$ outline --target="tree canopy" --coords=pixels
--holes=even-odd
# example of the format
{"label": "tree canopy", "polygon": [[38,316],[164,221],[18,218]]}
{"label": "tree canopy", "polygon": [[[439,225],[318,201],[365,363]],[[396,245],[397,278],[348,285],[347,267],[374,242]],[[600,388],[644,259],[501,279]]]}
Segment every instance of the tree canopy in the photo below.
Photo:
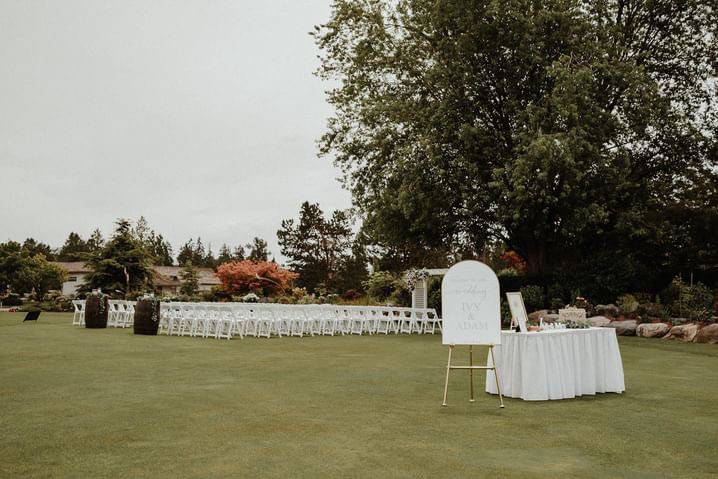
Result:
{"label": "tree canopy", "polygon": [[[356,205],[366,217],[364,229],[374,243],[401,252],[407,265],[438,249],[463,250],[479,254],[487,245],[499,240],[526,260],[528,274],[547,274],[573,267],[625,259],[628,269],[676,269],[669,256],[677,240],[685,252],[698,248],[690,234],[678,234],[688,218],[687,230],[701,232],[716,219],[716,174],[718,163],[715,76],[718,14],[713,0],[629,0],[423,0],[371,1],[335,0],[330,20],[313,32],[323,55],[319,75],[333,83],[327,97],[335,111],[320,142],[322,153],[335,158]],[[715,259],[714,239],[707,252],[693,262]]]}
{"label": "tree canopy", "polygon": [[[323,288],[333,291],[345,291],[350,288],[361,288],[361,282],[366,276],[366,258],[362,249],[355,246],[354,237],[349,216],[346,211],[336,210],[327,220],[319,205],[305,202],[300,206],[299,219],[284,219],[277,234],[282,254],[289,258],[288,266],[294,271],[300,274],[296,284],[312,291]],[[359,257],[359,261],[355,261],[355,254]]]}
{"label": "tree canopy", "polygon": [[38,243],[30,239],[21,244],[13,241],[0,244],[0,293],[8,287],[16,294],[24,294],[34,291],[38,299],[42,300],[49,290],[61,288],[66,275],[64,269],[48,261],[44,253],[44,247],[38,247]]}
{"label": "tree canopy", "polygon": [[91,270],[87,275],[82,290],[87,292],[98,288],[109,294],[117,294],[126,295],[131,292],[144,292],[152,290],[153,282],[153,274],[150,267],[154,258],[147,250],[135,233],[130,222],[125,219],[119,219],[116,223],[116,228],[112,237],[101,249],[91,256],[87,263]]}

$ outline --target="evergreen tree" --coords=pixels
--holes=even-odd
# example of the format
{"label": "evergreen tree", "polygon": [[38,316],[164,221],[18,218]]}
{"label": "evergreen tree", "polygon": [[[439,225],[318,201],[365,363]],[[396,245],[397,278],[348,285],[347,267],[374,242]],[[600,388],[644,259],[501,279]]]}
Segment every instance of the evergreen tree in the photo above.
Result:
{"label": "evergreen tree", "polygon": [[86,259],[89,252],[90,252],[88,242],[82,239],[80,235],[74,232],[71,232],[58,252],[56,256],[57,261],[82,261]]}
{"label": "evergreen tree", "polygon": [[153,281],[152,272],[150,266],[153,259],[136,237],[128,220],[120,219],[116,222],[117,227],[112,237],[100,250],[93,254],[87,263],[91,271],[86,277],[86,281],[81,289],[86,292],[99,288],[109,294],[121,294],[126,296],[130,292],[143,292],[152,288]]}
{"label": "evergreen tree", "polygon": [[[296,284],[313,291],[319,287],[323,287],[336,291],[351,285],[350,288],[359,288],[366,275],[366,256],[357,245],[357,258],[352,253],[352,249],[355,244],[348,214],[343,211],[335,211],[329,219],[325,219],[323,213],[318,204],[305,202],[301,205],[298,223],[293,219],[284,220],[277,234],[282,254],[289,258],[289,266],[300,275]],[[357,280],[352,279],[355,275]]]}
{"label": "evergreen tree", "polygon": [[258,237],[254,237],[253,241],[245,246],[250,250],[247,259],[254,261],[267,261],[269,256],[268,245],[266,241]]}
{"label": "evergreen tree", "polygon": [[245,259],[245,250],[243,246],[239,245],[235,247],[235,248],[232,255],[232,260],[237,261],[241,261]]}
{"label": "evergreen tree", "polygon": [[199,276],[196,268],[189,261],[182,270],[180,274],[182,280],[180,290],[181,293],[188,296],[192,296],[196,295],[199,290]]}
{"label": "evergreen tree", "polygon": [[93,253],[97,252],[104,247],[105,242],[102,234],[98,227],[91,234],[87,241],[88,252]]}
{"label": "evergreen tree", "polygon": [[54,255],[51,247],[45,243],[39,242],[32,238],[27,238],[24,242],[22,246],[23,252],[30,256],[41,254],[48,260],[54,260]]}

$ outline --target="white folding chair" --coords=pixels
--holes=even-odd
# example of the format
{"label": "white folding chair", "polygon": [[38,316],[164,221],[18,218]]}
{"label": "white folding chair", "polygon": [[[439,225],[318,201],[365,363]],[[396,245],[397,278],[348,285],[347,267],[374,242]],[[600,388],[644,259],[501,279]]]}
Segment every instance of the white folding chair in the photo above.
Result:
{"label": "white folding chair", "polygon": [[416,319],[415,312],[413,308],[402,308],[399,310],[400,318],[400,332],[402,333],[411,334],[416,331],[417,333],[421,332],[420,327]]}
{"label": "white folding chair", "polygon": [[84,301],[78,300],[73,300],[72,303],[74,309],[73,316],[72,325],[76,325],[78,326],[84,324]]}
{"label": "white folding chair", "polygon": [[275,315],[273,309],[266,307],[260,307],[255,309],[256,318],[255,319],[255,337],[263,337],[270,338],[275,329]]}

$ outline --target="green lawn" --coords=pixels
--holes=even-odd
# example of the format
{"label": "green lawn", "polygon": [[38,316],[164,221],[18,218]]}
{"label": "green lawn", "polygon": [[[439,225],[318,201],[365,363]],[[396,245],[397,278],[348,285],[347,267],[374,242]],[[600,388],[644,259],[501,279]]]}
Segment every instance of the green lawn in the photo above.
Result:
{"label": "green lawn", "polygon": [[446,353],[439,336],[338,337],[226,340],[133,336],[129,330],[88,330],[70,326],[71,315],[43,313],[38,324],[21,324],[21,314],[0,313],[0,477],[370,477],[377,479],[388,477],[715,477],[718,466],[718,346],[635,338],[620,339],[628,392],[552,402],[526,402],[508,399],[504,411],[497,408],[497,399],[480,391],[476,403],[468,403],[468,376],[457,370],[451,383],[448,408],[440,408]]}

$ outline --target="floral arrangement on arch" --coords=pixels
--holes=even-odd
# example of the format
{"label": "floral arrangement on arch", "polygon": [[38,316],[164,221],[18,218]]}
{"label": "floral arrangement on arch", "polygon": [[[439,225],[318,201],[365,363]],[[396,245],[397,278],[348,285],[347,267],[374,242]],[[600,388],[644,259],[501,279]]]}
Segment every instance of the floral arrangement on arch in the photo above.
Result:
{"label": "floral arrangement on arch", "polygon": [[406,283],[409,289],[413,291],[415,288],[417,283],[424,280],[430,276],[429,272],[425,267],[420,269],[413,269],[409,270],[406,274]]}

